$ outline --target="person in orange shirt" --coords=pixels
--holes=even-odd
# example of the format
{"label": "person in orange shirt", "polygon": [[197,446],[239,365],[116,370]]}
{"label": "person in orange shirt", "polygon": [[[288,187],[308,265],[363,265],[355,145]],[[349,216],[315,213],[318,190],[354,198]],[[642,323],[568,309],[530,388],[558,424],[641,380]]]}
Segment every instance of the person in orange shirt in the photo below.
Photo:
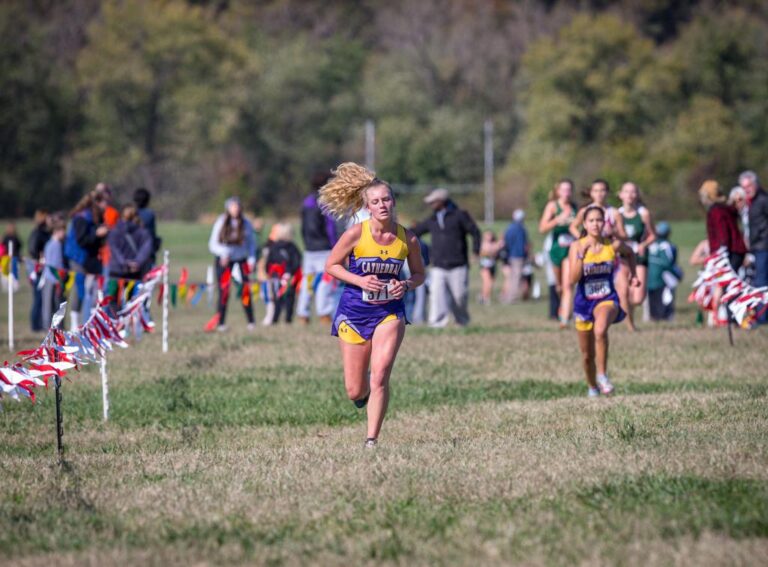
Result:
{"label": "person in orange shirt", "polygon": [[[95,186],[94,193],[103,197],[106,204],[103,214],[103,224],[110,230],[115,227],[120,218],[120,212],[113,206],[113,195],[111,186],[104,182],[100,182]],[[109,247],[105,238],[104,244],[99,252],[99,257],[104,267],[105,276],[107,274],[111,255]]]}

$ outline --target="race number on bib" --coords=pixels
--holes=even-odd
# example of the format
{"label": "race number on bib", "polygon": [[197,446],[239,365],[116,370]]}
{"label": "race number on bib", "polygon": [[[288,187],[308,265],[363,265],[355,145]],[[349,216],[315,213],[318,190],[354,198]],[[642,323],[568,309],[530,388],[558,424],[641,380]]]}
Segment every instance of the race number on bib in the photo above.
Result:
{"label": "race number on bib", "polygon": [[372,291],[362,290],[362,301],[369,303],[382,303],[390,301],[395,298],[391,295],[391,284],[387,284],[386,287],[379,291]]}
{"label": "race number on bib", "polygon": [[604,298],[610,294],[611,290],[609,282],[606,280],[589,281],[585,283],[585,295],[587,299],[591,300]]}
{"label": "race number on bib", "polygon": [[576,239],[570,234],[565,233],[559,235],[557,241],[558,246],[564,248],[569,247],[571,243]]}

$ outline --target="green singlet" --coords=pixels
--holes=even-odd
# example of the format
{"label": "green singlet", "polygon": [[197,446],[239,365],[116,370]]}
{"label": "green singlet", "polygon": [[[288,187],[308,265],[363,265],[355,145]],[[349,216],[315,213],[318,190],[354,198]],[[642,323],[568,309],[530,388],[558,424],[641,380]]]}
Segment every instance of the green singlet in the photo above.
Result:
{"label": "green singlet", "polygon": [[646,237],[646,229],[645,224],[642,218],[641,211],[645,208],[641,206],[636,210],[636,214],[631,217],[627,217],[624,213],[624,209],[622,206],[619,210],[623,220],[625,231],[627,235],[629,245],[636,254],[638,265],[648,266],[648,260],[647,255],[641,256],[637,254],[638,246]]}
{"label": "green singlet", "polygon": [[[571,212],[569,216],[569,222],[565,225],[558,225],[553,228],[551,232],[552,236],[552,245],[549,253],[551,261],[556,267],[560,267],[564,259],[568,256],[569,246],[574,240],[569,230],[571,222],[575,219],[575,207],[571,206]],[[563,211],[558,202],[556,202],[556,209],[555,216],[559,216]]]}

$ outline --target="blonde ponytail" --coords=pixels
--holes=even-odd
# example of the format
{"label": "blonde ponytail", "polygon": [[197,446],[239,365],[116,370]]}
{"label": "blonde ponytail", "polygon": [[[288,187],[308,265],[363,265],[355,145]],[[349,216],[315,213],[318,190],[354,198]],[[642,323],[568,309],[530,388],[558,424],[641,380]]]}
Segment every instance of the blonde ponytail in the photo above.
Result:
{"label": "blonde ponytail", "polygon": [[319,191],[319,203],[322,209],[335,217],[340,218],[354,214],[365,204],[364,192],[367,188],[378,183],[375,173],[362,166],[352,162],[341,163],[333,172],[333,176]]}

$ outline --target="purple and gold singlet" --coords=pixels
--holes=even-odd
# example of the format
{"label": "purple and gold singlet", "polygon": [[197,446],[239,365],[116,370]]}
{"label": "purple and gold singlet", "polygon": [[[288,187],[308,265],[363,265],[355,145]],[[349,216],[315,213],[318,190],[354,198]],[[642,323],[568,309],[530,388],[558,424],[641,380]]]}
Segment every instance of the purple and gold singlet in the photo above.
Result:
{"label": "purple and gold singlet", "polygon": [[[388,287],[380,292],[370,292],[352,284],[346,284],[334,319],[331,334],[353,343],[370,340],[376,327],[386,320],[405,318],[404,300],[390,297]],[[348,270],[358,276],[376,275],[380,280],[388,282],[393,279],[398,279],[408,254],[408,247],[405,228],[397,224],[397,236],[393,243],[386,246],[376,243],[370,231],[369,220],[362,222],[361,238],[350,255]]]}

